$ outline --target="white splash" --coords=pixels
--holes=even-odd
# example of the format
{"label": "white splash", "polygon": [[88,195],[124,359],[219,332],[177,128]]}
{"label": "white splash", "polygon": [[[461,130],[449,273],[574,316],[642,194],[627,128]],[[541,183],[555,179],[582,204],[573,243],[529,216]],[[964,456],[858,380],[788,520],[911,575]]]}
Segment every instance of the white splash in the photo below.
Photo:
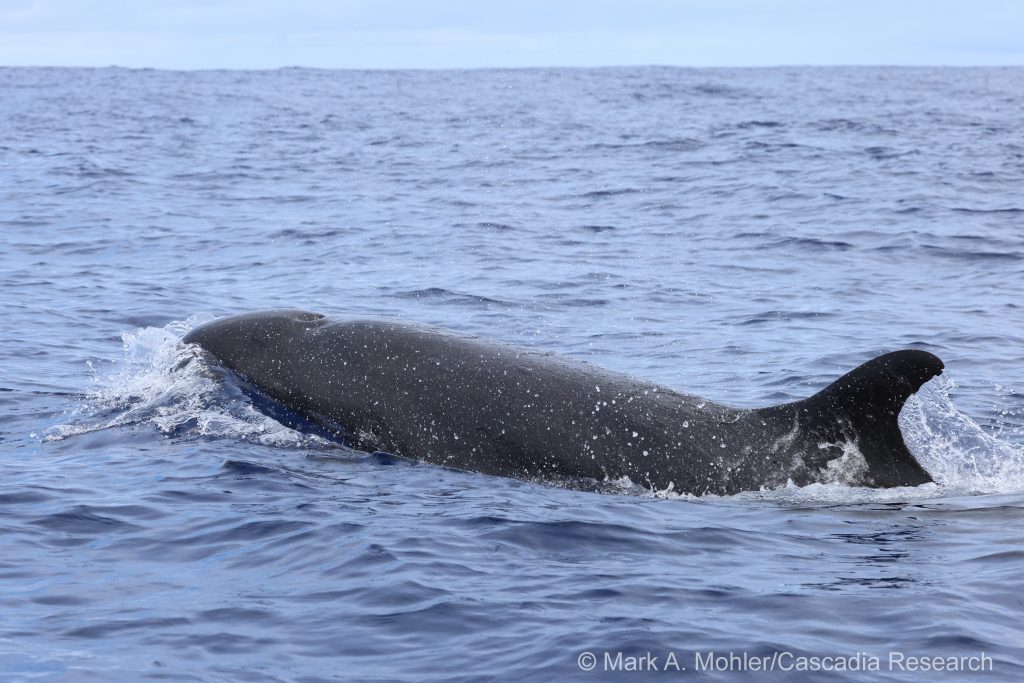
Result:
{"label": "white splash", "polygon": [[1007,493],[1024,491],[1024,448],[999,439],[983,430],[974,420],[957,410],[950,399],[950,393],[956,386],[953,379],[945,374],[927,383],[916,395],[910,397],[901,413],[899,422],[906,443],[919,462],[941,486],[972,493]]}
{"label": "white splash", "polygon": [[843,484],[849,486],[856,482],[864,480],[864,475],[869,471],[869,466],[864,456],[856,444],[848,441],[835,444],[819,443],[819,448],[825,449],[831,446],[839,446],[842,450],[842,455],[828,461],[825,467],[820,471],[821,483],[828,484]]}
{"label": "white splash", "polygon": [[55,441],[95,431],[149,424],[165,435],[185,436],[190,435],[236,438],[273,446],[307,447],[329,445],[326,440],[292,430],[254,408],[250,400],[238,391],[225,391],[224,376],[204,361],[203,353],[197,346],[181,344],[181,339],[189,330],[212,319],[210,315],[195,315],[184,321],[175,321],[161,328],[149,327],[122,333],[123,357],[109,374],[100,374],[90,362],[93,373],[92,385],[75,408],[69,412],[67,422],[47,429],[43,440]]}

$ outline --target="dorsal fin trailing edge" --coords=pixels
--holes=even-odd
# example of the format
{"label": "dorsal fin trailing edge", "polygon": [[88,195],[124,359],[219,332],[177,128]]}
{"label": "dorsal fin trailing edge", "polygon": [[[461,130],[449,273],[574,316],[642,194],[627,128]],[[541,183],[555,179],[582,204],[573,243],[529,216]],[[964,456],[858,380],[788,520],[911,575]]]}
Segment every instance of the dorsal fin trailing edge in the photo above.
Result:
{"label": "dorsal fin trailing edge", "polygon": [[936,355],[920,350],[903,350],[885,354],[865,363],[843,376],[821,391],[803,402],[806,410],[816,413],[821,423],[835,425],[838,437],[854,440],[868,464],[869,485],[881,487],[914,486],[932,481],[930,476],[911,454],[904,441],[898,423],[898,416],[907,398],[919,390],[924,383],[942,372],[944,365]]}

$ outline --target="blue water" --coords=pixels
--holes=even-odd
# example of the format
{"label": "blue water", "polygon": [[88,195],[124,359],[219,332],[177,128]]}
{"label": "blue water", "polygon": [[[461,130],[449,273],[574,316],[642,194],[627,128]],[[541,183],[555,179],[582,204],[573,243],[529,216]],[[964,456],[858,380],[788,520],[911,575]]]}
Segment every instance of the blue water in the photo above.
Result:
{"label": "blue water", "polygon": [[[751,671],[694,671],[694,653],[880,658],[880,671],[774,673],[777,680],[1020,680],[1024,673],[1024,307],[1024,69],[880,68],[501,70],[429,72],[275,71],[178,73],[113,69],[0,69],[0,681],[355,681],[762,680]],[[948,370],[911,399],[900,420],[907,442],[938,483],[878,491],[829,484],[702,499],[652,492],[625,481],[570,485],[500,479],[352,451],[278,422],[215,368],[185,361],[196,352],[177,343],[188,329],[215,316],[282,305],[338,316],[386,316],[433,324],[576,357],[736,406],[768,405],[808,395],[859,363],[889,349],[920,347],[942,356]],[[991,672],[944,674],[889,670],[889,652],[919,657],[990,657]],[[671,651],[686,673],[609,671],[603,654],[640,657],[649,651],[663,668]]]}

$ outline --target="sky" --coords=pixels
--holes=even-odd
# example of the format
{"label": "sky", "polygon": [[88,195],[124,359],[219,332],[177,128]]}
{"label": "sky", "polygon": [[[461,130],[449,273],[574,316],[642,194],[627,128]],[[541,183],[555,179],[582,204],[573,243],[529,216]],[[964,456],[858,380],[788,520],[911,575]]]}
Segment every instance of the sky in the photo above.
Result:
{"label": "sky", "polygon": [[332,68],[450,68],[637,65],[721,66],[814,65],[1024,65],[1024,0],[423,0],[0,0],[0,65],[117,66],[180,69],[309,67]]}

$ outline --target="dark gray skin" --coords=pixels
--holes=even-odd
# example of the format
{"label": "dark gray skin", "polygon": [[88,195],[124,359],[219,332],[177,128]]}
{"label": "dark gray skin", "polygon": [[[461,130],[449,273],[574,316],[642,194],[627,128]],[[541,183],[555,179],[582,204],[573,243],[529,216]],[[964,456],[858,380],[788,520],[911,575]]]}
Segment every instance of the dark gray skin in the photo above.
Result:
{"label": "dark gray skin", "polygon": [[424,326],[376,320],[337,321],[299,310],[274,310],[222,318],[191,331],[183,341],[197,344],[274,399],[328,429],[359,450],[385,450],[401,456],[480,473],[530,479],[564,477],[616,480],[625,477],[648,488],[695,494],[722,494],[831,480],[835,469],[828,466],[853,445],[863,454],[862,468],[845,468],[845,483],[874,487],[913,486],[932,481],[905,446],[896,418],[906,399],[944,368],[938,357],[920,350],[896,351],[867,362],[808,399],[761,409],[735,409],[573,360]]}

